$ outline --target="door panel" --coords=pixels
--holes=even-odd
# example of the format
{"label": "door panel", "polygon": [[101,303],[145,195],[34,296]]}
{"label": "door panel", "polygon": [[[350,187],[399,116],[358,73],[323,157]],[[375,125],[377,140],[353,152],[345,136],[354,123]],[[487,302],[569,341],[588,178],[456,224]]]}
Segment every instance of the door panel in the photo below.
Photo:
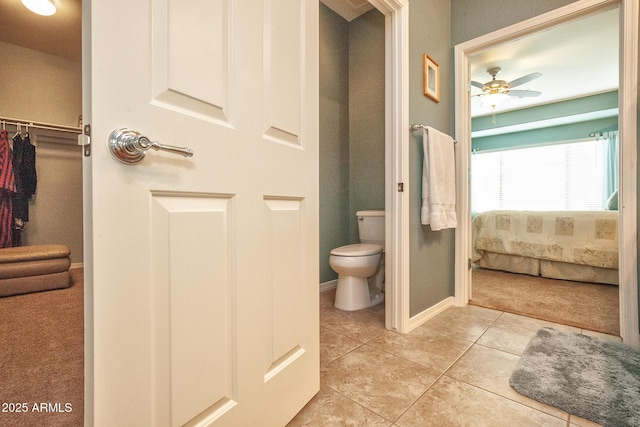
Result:
{"label": "door panel", "polygon": [[266,9],[264,25],[264,75],[265,83],[264,90],[265,96],[264,103],[265,137],[276,141],[299,145],[300,141],[301,112],[300,108],[303,104],[301,94],[304,67],[301,63],[301,43],[304,35],[302,26],[298,25],[305,9],[305,3],[295,0],[270,0],[265,5]]}
{"label": "door panel", "polygon": [[[183,425],[197,414],[223,413],[237,402],[237,376],[233,362],[233,350],[236,346],[236,333],[232,326],[237,314],[234,309],[231,254],[232,250],[231,199],[225,196],[152,193],[151,213],[152,267],[150,273],[154,286],[152,294],[153,318],[153,371],[152,380],[155,384],[154,394],[158,420],[171,419],[171,425]],[[183,239],[195,229],[199,231],[197,238]],[[188,375],[193,366],[200,367],[198,376]]]}
{"label": "door panel", "polygon": [[222,0],[204,2],[197,0],[154,0],[152,6],[153,19],[152,56],[152,70],[153,104],[205,119],[228,121],[233,82],[230,78],[234,60],[232,46],[234,31],[242,31],[232,19],[233,2]]}
{"label": "door panel", "polygon": [[[200,425],[285,425],[319,389],[318,260],[318,2],[314,0],[152,0],[117,0],[91,3],[91,86],[85,92],[91,94],[92,157],[86,161],[91,171],[91,239],[93,243],[92,294],[94,343],[92,386],[94,390],[95,425],[142,425],[165,426]],[[193,158],[151,149],[137,165],[124,165],[113,158],[105,143],[112,130],[131,126],[154,141],[194,149]]]}
{"label": "door panel", "polygon": [[267,361],[265,379],[267,381],[303,354],[307,345],[303,345],[304,334],[296,320],[305,315],[299,311],[301,306],[293,303],[303,296],[300,291],[300,284],[303,280],[304,251],[302,233],[300,225],[303,218],[301,214],[301,200],[295,200],[270,198],[265,200],[265,250],[270,254],[267,269],[266,287],[268,286],[272,313],[269,333],[271,350]]}

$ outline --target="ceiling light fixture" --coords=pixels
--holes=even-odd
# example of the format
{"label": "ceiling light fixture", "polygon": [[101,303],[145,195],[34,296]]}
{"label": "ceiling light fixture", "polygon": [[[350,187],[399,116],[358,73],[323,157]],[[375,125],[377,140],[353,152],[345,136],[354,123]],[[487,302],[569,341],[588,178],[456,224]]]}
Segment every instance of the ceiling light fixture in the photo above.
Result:
{"label": "ceiling light fixture", "polygon": [[21,0],[23,5],[31,11],[37,14],[44,16],[48,16],[53,15],[56,11],[56,7],[53,2],[53,0]]}
{"label": "ceiling light fixture", "polygon": [[484,106],[488,106],[494,109],[499,105],[503,103],[507,99],[508,95],[508,90],[505,94],[505,92],[497,93],[499,92],[484,94],[481,97],[481,104]]}
{"label": "ceiling light fixture", "polygon": [[497,124],[496,118],[496,114],[495,110],[497,106],[501,104],[507,100],[509,91],[507,90],[491,90],[491,93],[481,94],[481,108],[487,107],[487,106],[491,108],[493,112],[492,119],[492,124]]}

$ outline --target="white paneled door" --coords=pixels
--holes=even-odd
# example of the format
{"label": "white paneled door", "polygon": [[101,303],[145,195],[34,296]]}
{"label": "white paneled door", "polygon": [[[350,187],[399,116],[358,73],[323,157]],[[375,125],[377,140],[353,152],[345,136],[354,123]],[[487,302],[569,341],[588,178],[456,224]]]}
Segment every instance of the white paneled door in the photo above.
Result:
{"label": "white paneled door", "polygon": [[[88,421],[98,426],[284,426],[319,389],[318,296],[318,0],[113,0],[85,2],[85,43],[90,43],[90,72],[85,83],[85,120],[92,124],[92,154],[85,162],[87,246],[93,249],[87,264]],[[130,128],[149,138],[113,138],[122,155],[147,150],[138,163],[126,164],[116,159],[107,145],[111,132],[120,128]],[[191,157],[149,146],[151,141],[194,150]]]}

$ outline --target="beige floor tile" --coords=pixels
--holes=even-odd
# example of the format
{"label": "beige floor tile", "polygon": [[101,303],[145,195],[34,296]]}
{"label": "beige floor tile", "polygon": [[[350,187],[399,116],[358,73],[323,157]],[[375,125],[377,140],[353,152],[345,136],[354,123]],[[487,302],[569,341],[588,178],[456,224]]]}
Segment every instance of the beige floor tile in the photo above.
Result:
{"label": "beige floor tile", "polygon": [[335,288],[320,294],[320,365],[321,391],[289,425],[296,426],[380,426],[388,427],[441,426],[554,426],[597,427],[594,423],[568,414],[520,395],[509,386],[508,379],[523,350],[539,328],[548,327],[616,340],[620,338],[608,336],[513,314],[472,306],[449,308],[407,335],[385,330],[384,304],[365,310],[346,312],[333,308]]}
{"label": "beige floor tile", "polygon": [[535,330],[545,327],[551,327],[560,330],[569,332],[580,333],[581,329],[575,327],[527,317],[511,313],[504,312],[496,321],[497,324],[502,323],[508,323],[512,325]]}
{"label": "beige floor tile", "polygon": [[325,364],[321,363],[320,366],[320,383],[321,387],[325,386],[327,383],[327,377],[331,372],[330,363]]}
{"label": "beige floor tile", "polygon": [[321,366],[325,365],[330,362],[364,344],[363,343],[354,339],[345,336],[322,327],[320,329],[320,362]]}
{"label": "beige floor tile", "polygon": [[478,344],[513,354],[518,356],[522,354],[529,342],[536,333],[537,329],[530,329],[504,322],[499,323],[495,322],[477,342]]}
{"label": "beige floor tile", "polygon": [[584,335],[600,338],[601,339],[610,341],[615,342],[622,342],[622,338],[620,336],[616,336],[588,330],[587,330],[582,329],[580,333]]}
{"label": "beige floor tile", "polygon": [[469,304],[463,307],[451,307],[451,309],[446,311],[452,311],[456,313],[461,313],[474,316],[481,317],[491,320],[495,320],[500,317],[503,312],[497,310],[476,306]]}
{"label": "beige floor tile", "polygon": [[519,360],[519,356],[480,345],[474,345],[446,374],[447,376],[510,399],[546,413],[561,419],[568,419],[568,414],[558,409],[533,400],[518,393],[510,386],[509,379]]}
{"label": "beige floor tile", "polygon": [[439,380],[395,423],[401,427],[455,426],[492,427],[506,427],[549,426],[566,427],[566,421],[551,416],[481,389],[445,376]]}
{"label": "beige floor tile", "polygon": [[570,419],[570,427],[601,427],[601,425],[597,423],[588,420],[572,415],[571,415],[569,421]]}
{"label": "beige floor tile", "polygon": [[439,377],[439,373],[366,345],[355,350],[327,365],[325,374],[321,377],[324,385],[332,388],[347,397],[391,421],[395,420]]}
{"label": "beige floor tile", "polygon": [[376,308],[349,312],[336,309],[332,307],[325,307],[320,310],[320,325],[325,328],[365,343],[377,337],[386,331],[384,310],[380,310]]}
{"label": "beige floor tile", "polygon": [[296,416],[287,426],[292,427],[307,426],[311,427],[328,426],[381,427],[388,427],[392,424],[380,416],[367,409],[350,399],[327,387],[322,387],[320,391]]}
{"label": "beige floor tile", "polygon": [[[489,316],[483,316],[479,310],[488,310],[476,307],[477,310],[466,310],[467,306],[464,308],[459,308],[453,307],[441,313],[413,330],[411,334],[436,334],[445,335],[452,338],[474,342],[493,324],[495,319]],[[501,312],[494,312],[499,315]]]}
{"label": "beige floor tile", "polygon": [[321,320],[321,324],[326,328],[345,335],[362,342],[365,343],[377,337],[386,331],[384,323],[384,314],[382,314],[366,310],[354,312],[343,312],[336,310],[326,314]]}
{"label": "beige floor tile", "polygon": [[322,292],[320,292],[319,302],[321,311],[325,308],[333,308],[334,301],[335,299],[335,294],[336,290],[335,288]]}
{"label": "beige floor tile", "polygon": [[471,347],[473,342],[454,339],[446,335],[434,334],[420,334],[413,331],[409,334],[400,334],[392,331],[388,331],[377,338],[369,342],[371,346],[394,355],[431,369],[440,373],[444,373],[461,355]]}

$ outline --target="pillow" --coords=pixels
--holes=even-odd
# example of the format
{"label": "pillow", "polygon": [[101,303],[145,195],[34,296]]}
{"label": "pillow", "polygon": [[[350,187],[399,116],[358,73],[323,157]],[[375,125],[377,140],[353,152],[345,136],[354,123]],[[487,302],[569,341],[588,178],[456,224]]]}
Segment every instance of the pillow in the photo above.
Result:
{"label": "pillow", "polygon": [[616,189],[609,197],[606,203],[606,208],[609,210],[618,210],[618,189]]}

